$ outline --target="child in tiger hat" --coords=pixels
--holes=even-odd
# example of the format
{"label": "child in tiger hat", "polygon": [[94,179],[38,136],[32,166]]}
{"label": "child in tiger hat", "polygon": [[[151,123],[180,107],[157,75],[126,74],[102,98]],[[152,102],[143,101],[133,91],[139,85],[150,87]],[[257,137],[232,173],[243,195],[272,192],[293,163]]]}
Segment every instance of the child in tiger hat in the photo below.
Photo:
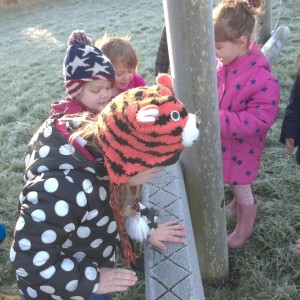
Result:
{"label": "child in tiger hat", "polygon": [[[137,258],[130,245],[128,234],[132,239],[145,240],[162,251],[166,247],[165,242],[183,243],[185,235],[184,226],[174,221],[153,225],[139,215],[137,200],[130,192],[132,187],[141,185],[166,166],[176,162],[184,148],[192,145],[199,137],[198,123],[194,114],[189,114],[186,109],[173,93],[171,78],[166,74],[157,77],[157,85],[132,89],[121,94],[110,102],[95,118],[84,115],[77,118],[64,116],[53,115],[43,124],[30,141],[25,163],[24,177],[26,181],[20,196],[20,216],[16,223],[14,240],[11,247],[10,258],[17,275],[17,283],[23,300],[36,299],[110,299],[109,293],[127,290],[131,286],[135,285],[138,276],[133,272],[125,267]],[[114,268],[115,250],[120,243],[124,259],[124,268]]]}
{"label": "child in tiger hat", "polygon": [[86,111],[96,114],[112,99],[112,88],[115,81],[115,73],[112,65],[109,59],[105,56],[101,50],[93,46],[91,40],[83,30],[74,30],[69,37],[68,42],[68,48],[65,55],[63,67],[64,83],[68,96],[66,99],[59,102],[52,103],[51,108],[51,114],[61,113],[68,114],[77,114]]}

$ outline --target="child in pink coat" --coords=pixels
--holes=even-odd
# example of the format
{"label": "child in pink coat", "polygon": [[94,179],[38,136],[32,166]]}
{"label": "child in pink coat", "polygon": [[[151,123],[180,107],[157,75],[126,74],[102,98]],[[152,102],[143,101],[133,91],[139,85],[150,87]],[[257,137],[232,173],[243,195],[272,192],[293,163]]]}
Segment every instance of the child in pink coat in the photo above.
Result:
{"label": "child in pink coat", "polygon": [[96,40],[95,45],[97,47],[109,58],[113,66],[115,73],[115,83],[112,89],[112,97],[115,97],[126,90],[146,85],[145,81],[137,72],[139,61],[137,53],[135,49],[131,45],[129,36],[111,36],[106,33],[103,36]]}
{"label": "child in pink coat", "polygon": [[229,184],[234,194],[234,199],[227,205],[227,209],[237,214],[237,224],[235,229],[228,237],[228,248],[241,248],[249,238],[253,230],[258,204],[251,191],[251,185],[257,178],[264,148],[267,132],[275,121],[279,110],[280,86],[276,78],[272,76],[267,58],[263,55],[258,46],[250,39],[255,23],[254,14],[259,13],[261,8],[261,1],[221,1],[214,10],[214,20],[215,42],[217,61],[217,74],[220,125],[221,133],[222,157],[224,183]]}

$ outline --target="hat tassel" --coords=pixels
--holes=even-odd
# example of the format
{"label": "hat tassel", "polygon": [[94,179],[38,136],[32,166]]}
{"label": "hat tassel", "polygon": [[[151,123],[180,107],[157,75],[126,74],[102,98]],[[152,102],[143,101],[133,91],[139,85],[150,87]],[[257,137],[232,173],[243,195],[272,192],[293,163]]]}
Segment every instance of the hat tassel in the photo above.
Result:
{"label": "hat tassel", "polygon": [[132,248],[128,239],[128,236],[126,232],[126,229],[124,217],[121,210],[120,203],[120,186],[118,186],[114,184],[110,184],[110,196],[111,204],[113,212],[117,225],[120,237],[120,239],[121,247],[124,259],[124,265],[126,266],[138,258],[138,255],[133,252]]}

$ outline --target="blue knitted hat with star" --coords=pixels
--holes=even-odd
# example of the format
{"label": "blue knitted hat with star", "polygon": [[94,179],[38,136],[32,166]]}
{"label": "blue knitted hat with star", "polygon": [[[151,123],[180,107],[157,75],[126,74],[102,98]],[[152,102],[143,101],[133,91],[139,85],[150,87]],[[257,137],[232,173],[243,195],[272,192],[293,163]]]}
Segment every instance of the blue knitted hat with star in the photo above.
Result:
{"label": "blue knitted hat with star", "polygon": [[91,40],[83,30],[76,30],[71,33],[68,42],[68,48],[64,60],[63,72],[64,74],[64,84],[69,95],[73,98],[81,92],[85,83],[89,81],[101,79],[111,81],[113,84],[115,80],[115,73],[112,65],[109,59],[103,54],[101,50],[93,46],[92,45]]}

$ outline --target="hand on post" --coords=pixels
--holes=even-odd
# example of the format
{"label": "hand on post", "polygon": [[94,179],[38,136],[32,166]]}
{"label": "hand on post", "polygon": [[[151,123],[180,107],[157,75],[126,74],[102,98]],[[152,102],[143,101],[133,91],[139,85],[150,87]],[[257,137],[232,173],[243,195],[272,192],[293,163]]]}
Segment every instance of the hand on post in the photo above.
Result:
{"label": "hand on post", "polygon": [[177,221],[170,221],[162,224],[158,224],[158,226],[151,234],[148,239],[148,242],[153,246],[163,252],[166,248],[166,244],[165,246],[164,242],[180,243],[180,244],[184,243],[185,239],[181,238],[187,236],[187,232],[183,231],[184,227],[184,225],[180,224],[179,225]]}

